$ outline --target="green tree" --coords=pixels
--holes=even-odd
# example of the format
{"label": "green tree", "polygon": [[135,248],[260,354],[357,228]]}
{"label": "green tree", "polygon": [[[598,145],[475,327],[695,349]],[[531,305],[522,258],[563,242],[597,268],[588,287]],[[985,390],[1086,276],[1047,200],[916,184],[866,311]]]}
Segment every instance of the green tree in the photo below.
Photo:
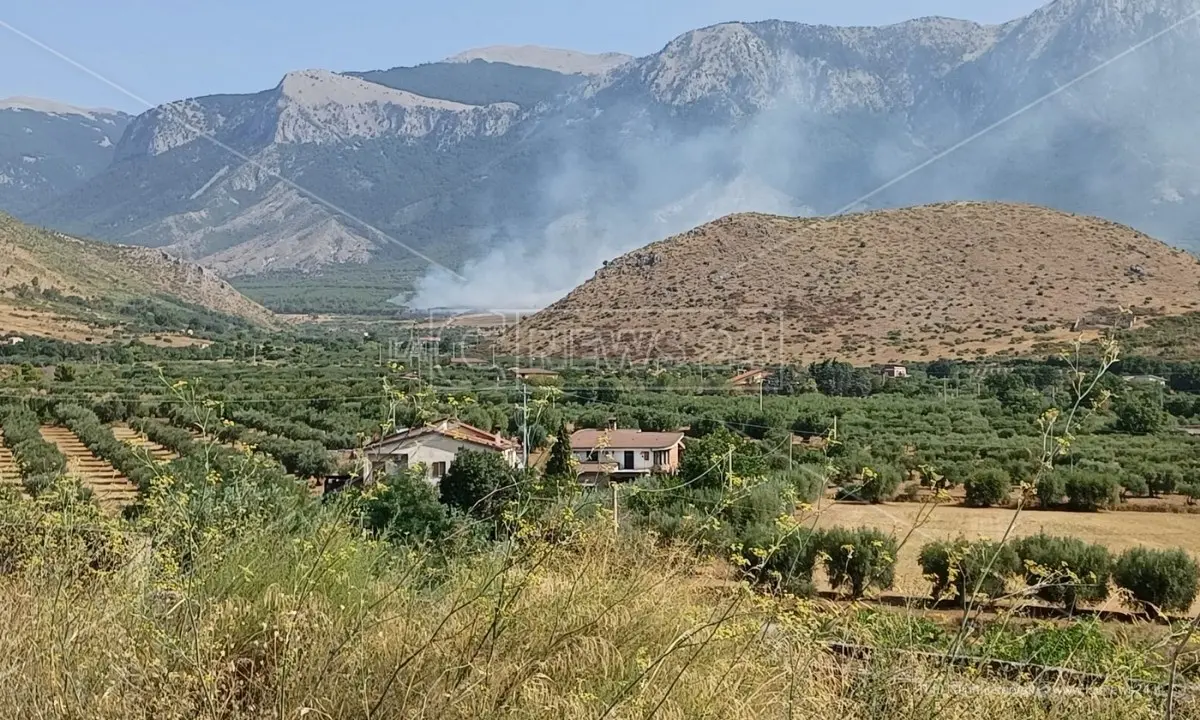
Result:
{"label": "green tree", "polygon": [[809,369],[809,374],[815,383],[818,390],[825,395],[852,397],[864,397],[870,394],[872,389],[872,377],[867,371],[856,368],[849,363],[828,359],[818,363],[812,364]]}
{"label": "green tree", "polygon": [[1112,560],[1109,550],[1101,545],[1087,543],[1076,538],[1039,535],[1018,539],[1013,546],[1023,565],[1026,583],[1043,599],[1073,610],[1079,601],[1100,601],[1108,597],[1108,582]]}
{"label": "green tree", "polygon": [[1011,489],[1011,481],[1007,473],[999,468],[982,468],[972,473],[967,479],[964,484],[966,492],[966,504],[971,507],[989,507],[1002,503],[1008,496]]}
{"label": "green tree", "polygon": [[564,423],[559,426],[555,441],[551,448],[550,456],[545,469],[545,476],[559,478],[574,476],[575,459],[571,451],[571,436]]}
{"label": "green tree", "polygon": [[499,519],[506,506],[518,497],[517,476],[501,454],[484,451],[461,450],[440,482],[440,500],[446,505],[477,517],[494,520]]}
{"label": "green tree", "polygon": [[64,364],[60,364],[55,367],[54,376],[55,381],[65,383],[74,382],[76,376],[76,372],[73,366]]}
{"label": "green tree", "polygon": [[821,541],[822,556],[830,583],[837,590],[848,586],[853,597],[859,598],[871,587],[887,589],[893,586],[895,574],[895,565],[899,547],[896,538],[873,528],[848,529],[837,526],[825,532]]}
{"label": "green tree", "polygon": [[751,440],[735,434],[722,425],[717,430],[689,442],[680,465],[680,477],[689,487],[706,488],[726,488],[733,484],[734,479],[762,478],[765,474],[766,466],[759,446]]}
{"label": "green tree", "polygon": [[1017,554],[1011,547],[990,540],[968,541],[962,538],[952,541],[937,541],[929,543],[922,547],[918,560],[924,574],[933,581],[933,599],[940,599],[947,590],[953,589],[964,604],[977,592],[990,598],[1001,597],[1004,593],[1007,579],[1020,571],[1020,563]]}
{"label": "green tree", "polygon": [[1129,591],[1136,600],[1145,606],[1156,608],[1160,611],[1187,610],[1195,599],[1200,588],[1200,567],[1188,553],[1181,549],[1162,550],[1137,547],[1126,551],[1117,560],[1113,568],[1113,578],[1118,586]]}
{"label": "green tree", "polygon": [[443,537],[450,531],[452,524],[445,505],[439,503],[437,490],[420,474],[412,470],[392,474],[370,488],[357,499],[364,527],[378,537],[392,541],[431,540]]}
{"label": "green tree", "polygon": [[929,364],[926,371],[929,377],[939,379],[949,379],[954,377],[958,374],[959,366],[957,362],[951,359],[939,358]]}
{"label": "green tree", "polygon": [[1121,432],[1138,435],[1156,434],[1162,430],[1166,423],[1167,418],[1165,412],[1159,407],[1157,399],[1141,393],[1128,392],[1121,396],[1114,402],[1113,409],[1116,416],[1115,428]]}

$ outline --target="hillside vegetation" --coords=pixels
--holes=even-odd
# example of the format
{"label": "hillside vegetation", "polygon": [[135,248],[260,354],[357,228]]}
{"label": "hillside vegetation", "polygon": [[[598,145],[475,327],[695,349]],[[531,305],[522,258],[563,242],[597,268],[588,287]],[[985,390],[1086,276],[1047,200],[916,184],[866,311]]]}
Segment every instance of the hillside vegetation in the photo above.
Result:
{"label": "hillside vegetation", "polygon": [[152,249],[111,245],[79,239],[26,225],[7,215],[0,214],[0,301],[0,330],[56,337],[77,335],[92,325],[103,324],[105,306],[152,298],[164,298],[268,327],[272,321],[272,313],[241,294],[210,271]]}
{"label": "hillside vegetation", "polygon": [[1194,257],[1120,224],[1028,205],[989,203],[952,203],[824,218],[794,218],[755,214],[735,214],[625,255],[607,265],[565,298],[527,320],[500,341],[500,351],[531,355],[719,360],[795,361],[837,356],[864,363],[1027,352],[1118,320],[1138,328],[1147,318],[1177,316],[1197,308],[1200,301],[1200,265]]}

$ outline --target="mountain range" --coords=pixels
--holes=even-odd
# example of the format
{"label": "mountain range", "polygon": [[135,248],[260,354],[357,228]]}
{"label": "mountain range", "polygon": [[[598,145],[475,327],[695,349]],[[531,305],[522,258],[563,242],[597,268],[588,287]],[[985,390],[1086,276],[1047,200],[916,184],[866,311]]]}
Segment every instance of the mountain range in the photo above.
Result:
{"label": "mountain range", "polygon": [[[261,93],[193,98],[156,107],[135,118],[91,112],[73,114],[29,108],[0,110],[0,206],[30,221],[74,234],[163,248],[232,277],[260,273],[321,273],[361,263],[363,273],[397,265],[424,274],[414,285],[411,305],[521,308],[548,304],[623,252],[732,212],[807,215],[965,199],[1020,201],[1104,216],[1189,248],[1200,242],[1200,146],[1192,138],[1200,101],[1194,92],[1200,67],[1200,0],[1057,0],[1027,16],[994,27],[937,17],[880,27],[826,27],[779,21],[728,23],[687,32],[648,57],[595,56],[536,48],[487,48],[422,66],[358,72],[296,71]],[[56,141],[39,149],[29,144],[53,130]]]}

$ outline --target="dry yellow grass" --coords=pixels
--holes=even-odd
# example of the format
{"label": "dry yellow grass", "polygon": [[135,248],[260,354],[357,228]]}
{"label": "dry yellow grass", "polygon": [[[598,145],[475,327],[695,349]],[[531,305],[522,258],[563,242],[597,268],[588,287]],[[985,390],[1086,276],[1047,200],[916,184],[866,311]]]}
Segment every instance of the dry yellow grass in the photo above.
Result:
{"label": "dry yellow grass", "polygon": [[0,576],[0,601],[7,609],[0,634],[0,716],[233,720],[253,718],[606,719],[781,718],[1050,718],[1133,719],[1161,717],[1161,703],[1126,691],[1035,693],[1015,684],[988,681],[902,658],[883,657],[868,663],[838,660],[812,637],[819,621],[740,590],[715,590],[694,581],[692,562],[639,541],[615,542],[602,522],[571,546],[530,547],[453,561],[432,584],[427,569],[414,573],[408,561],[382,563],[381,552],[340,530],[324,528],[302,543],[283,535],[250,533],[216,553],[200,548],[196,575],[184,583],[148,559],[63,595],[63,579],[35,573]]}
{"label": "dry yellow grass", "polygon": [[[903,538],[915,527],[908,542],[901,550],[897,566],[896,591],[921,596],[928,593],[930,583],[923,578],[917,559],[921,546],[931,541],[958,537],[1000,539],[1016,513],[1012,509],[939,506],[929,514],[929,508],[915,503],[872,505],[833,502],[826,500],[817,510],[816,527],[845,526],[849,527],[870,526]],[[1140,545],[1156,548],[1182,548],[1200,558],[1200,515],[1188,514],[1123,512],[1087,513],[1033,510],[1025,509],[1019,515],[1010,537],[1015,538],[1045,532],[1052,535],[1070,536],[1105,545],[1116,553]],[[928,514],[928,520],[917,527],[917,513]]]}
{"label": "dry yellow grass", "polygon": [[794,361],[836,356],[859,362],[882,362],[1030,351],[1035,344],[1072,338],[1071,326],[1080,318],[1124,307],[1145,315],[1173,315],[1200,308],[1200,264],[1193,257],[1122,225],[1033,206],[991,203],[955,203],[824,218],[803,219],[753,214],[734,215],[633,252],[613,261],[564,299],[523,322],[498,342],[500,352],[532,355],[725,360]]}

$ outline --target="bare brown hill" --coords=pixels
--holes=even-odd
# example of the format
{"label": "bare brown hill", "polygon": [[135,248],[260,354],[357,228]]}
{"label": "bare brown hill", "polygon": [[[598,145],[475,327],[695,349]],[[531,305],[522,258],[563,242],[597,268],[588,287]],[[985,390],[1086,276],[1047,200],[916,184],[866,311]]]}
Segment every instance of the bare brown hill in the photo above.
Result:
{"label": "bare brown hill", "polygon": [[884,362],[1027,352],[1042,344],[1068,339],[1121,317],[1136,325],[1148,317],[1176,315],[1200,308],[1200,261],[1124,225],[1034,206],[992,203],[962,202],[823,218],[794,218],[754,214],[732,215],[613,260],[564,299],[525,320],[499,340],[498,352],[521,355],[693,360],[800,361],[836,356],[859,362]]}
{"label": "bare brown hill", "polygon": [[262,325],[270,325],[274,319],[270,311],[250,300],[210,271],[153,249],[104,244],[31,227],[0,213],[0,330],[74,339],[94,333],[97,318],[94,308],[76,303],[46,302],[64,295],[87,301],[128,299],[157,296],[167,297]]}

